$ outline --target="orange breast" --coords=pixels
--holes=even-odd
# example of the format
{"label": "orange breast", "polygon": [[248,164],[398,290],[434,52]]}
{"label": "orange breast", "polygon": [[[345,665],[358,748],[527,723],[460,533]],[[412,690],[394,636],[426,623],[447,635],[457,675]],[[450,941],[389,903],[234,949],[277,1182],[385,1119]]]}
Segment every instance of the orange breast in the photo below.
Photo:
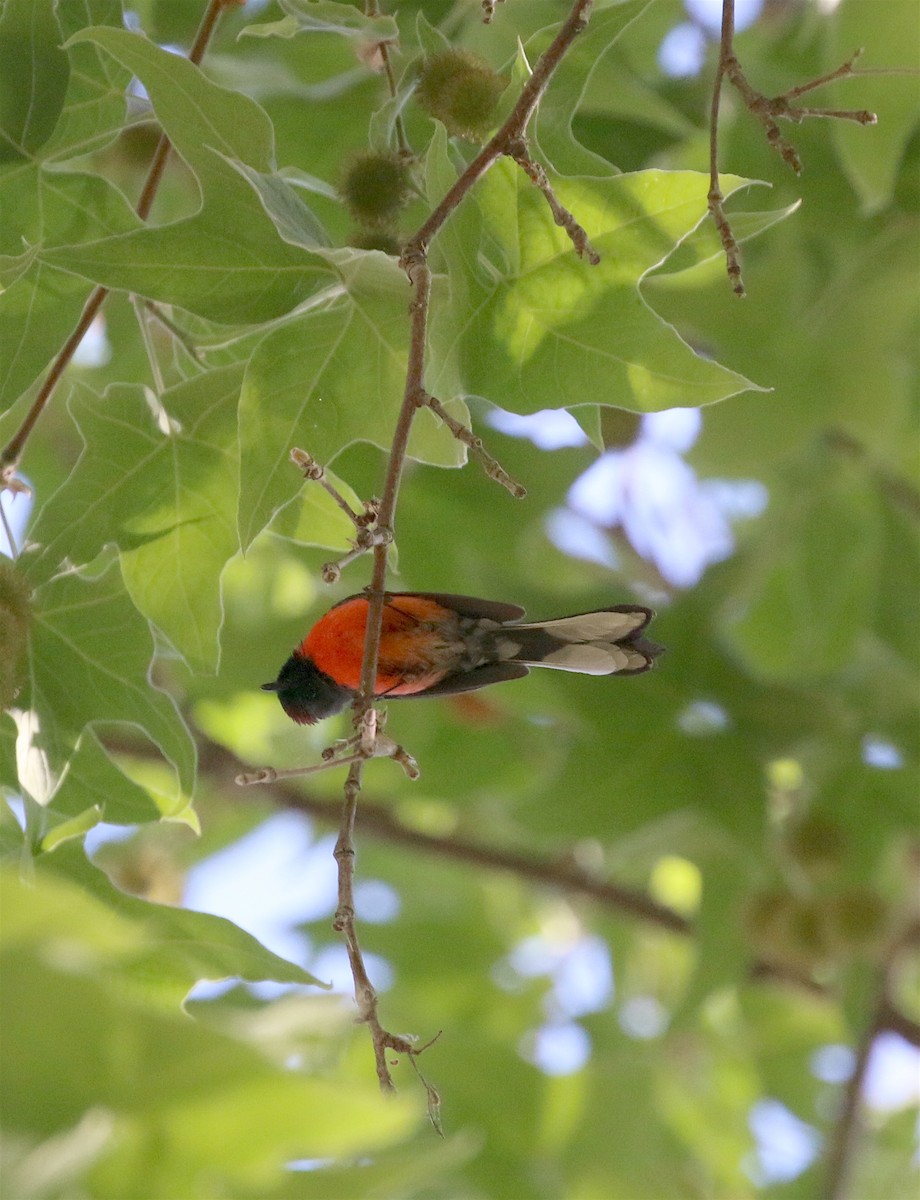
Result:
{"label": "orange breast", "polygon": [[[384,608],[375,694],[410,695],[423,690],[442,678],[452,659],[450,634],[453,628],[455,614],[427,598],[395,594]],[[332,609],[314,626],[300,648],[302,653],[311,658],[318,668],[343,686],[356,690],[359,688],[369,601],[362,596],[346,601]]]}

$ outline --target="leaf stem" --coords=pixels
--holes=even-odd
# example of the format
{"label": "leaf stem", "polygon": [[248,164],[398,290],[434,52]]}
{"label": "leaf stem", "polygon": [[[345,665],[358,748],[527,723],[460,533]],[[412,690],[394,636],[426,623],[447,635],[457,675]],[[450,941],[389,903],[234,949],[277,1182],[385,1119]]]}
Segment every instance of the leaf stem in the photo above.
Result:
{"label": "leaf stem", "polygon": [[[390,98],[395,98],[397,91],[397,87],[387,42],[383,41],[376,43],[387,81]],[[414,157],[406,135],[404,122],[402,116],[397,113],[394,121],[394,125],[399,153],[403,158],[410,159]],[[370,17],[380,16],[380,10],[377,0],[365,0],[365,14]]]}

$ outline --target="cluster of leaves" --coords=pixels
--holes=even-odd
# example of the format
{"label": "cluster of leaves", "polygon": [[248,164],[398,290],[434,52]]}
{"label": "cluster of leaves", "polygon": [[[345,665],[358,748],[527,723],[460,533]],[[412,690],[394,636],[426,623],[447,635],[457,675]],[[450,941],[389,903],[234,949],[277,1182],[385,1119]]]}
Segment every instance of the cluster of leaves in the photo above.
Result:
{"label": "cluster of leaves", "polygon": [[[103,311],[107,359],[70,369],[21,463],[36,498],[26,551],[0,575],[0,683],[11,710],[0,718],[0,784],[25,815],[3,817],[4,1115],[10,1195],[65,1196],[74,1179],[96,1196],[449,1194],[699,1196],[730,1200],[760,1192],[744,1171],[750,1105],[770,1095],[827,1133],[833,1108],[808,1063],[819,1045],[855,1041],[871,1018],[873,966],[881,934],[803,964],[825,991],[773,990],[748,978],[765,946],[749,924],[756,897],[796,887],[786,847],[807,816],[836,830],[835,894],[872,895],[884,931],[901,921],[915,813],[918,505],[909,447],[916,421],[915,186],[918,143],[912,80],[894,76],[848,81],[847,102],[879,110],[878,129],[796,129],[806,180],[788,181],[743,110],[723,117],[723,188],[745,248],[749,301],[734,302],[707,212],[706,84],[663,79],[654,54],[680,9],[666,0],[600,4],[556,74],[531,127],[533,150],[602,258],[594,269],[579,260],[538,192],[513,162],[499,162],[455,211],[430,252],[436,273],[426,383],[456,418],[567,407],[592,445],[548,454],[499,435],[501,460],[530,490],[522,506],[462,465],[463,449],[429,411],[418,413],[398,523],[400,584],[519,600],[536,614],[609,603],[636,581],[666,602],[655,632],[672,650],[660,673],[628,683],[536,676],[482,699],[402,707],[390,718],[424,770],[417,785],[381,764],[368,773],[407,826],[555,856],[576,852],[695,918],[694,943],[520,882],[361,841],[361,872],[399,882],[403,914],[367,940],[393,964],[397,986],[384,1000],[388,1027],[445,1032],[426,1069],[445,1096],[446,1144],[426,1141],[423,1100],[407,1086],[398,1104],[381,1104],[347,1009],[315,990],[265,1002],[241,987],[219,1002],[179,1005],[198,980],[317,982],[225,920],[124,896],[84,854],[81,837],[100,821],[144,828],[121,853],[121,876],[156,894],[145,846],[158,846],[180,869],[233,840],[267,814],[228,792],[215,760],[302,764],[331,734],[293,729],[258,688],[305,630],[324,559],[348,548],[349,523],[321,489],[299,486],[287,454],[297,444],[336,469],[345,495],[372,495],[402,395],[408,348],[408,284],[394,257],[349,246],[353,220],[339,192],[348,156],[392,152],[403,121],[421,191],[403,209],[402,228],[420,224],[476,150],[410,100],[421,68],[454,42],[511,81],[498,100],[498,120],[569,6],[561,0],[504,5],[486,28],[472,5],[401,3],[397,19],[326,1],[282,0],[279,11],[228,9],[204,72],[162,46],[191,40],[194,6],[147,0],[133,6],[147,35],[126,30],[120,0],[7,0],[0,26],[0,444],[10,439],[95,286],[112,289]],[[771,502],[731,559],[679,596],[622,547],[619,570],[567,557],[546,537],[546,518],[599,450],[618,446],[610,406],[636,413],[709,405],[692,463],[705,476],[761,479]],[[589,1063],[566,1080],[543,1074],[518,1051],[553,1006],[552,979],[496,973],[523,937],[577,941],[591,931],[612,947],[617,997],[580,1021],[593,1046]],[[908,3],[844,0],[831,15],[790,11],[741,42],[750,77],[781,88],[831,69],[861,43],[873,65],[899,64]],[[859,1194],[895,1194],[906,1125],[899,1115],[862,1157]],[[175,149],[149,225],[131,207],[161,128]],[[639,997],[666,1012],[670,1032],[639,1041],[616,1022]],[[400,84],[391,97],[370,48],[390,42]],[[323,1171],[285,1175],[289,1158],[334,1159]],[[889,746],[891,770],[872,765],[868,743]],[[796,787],[778,787],[776,763],[792,763]],[[801,973],[787,942],[767,956]],[[337,597],[366,583],[359,560]],[[702,704],[720,720],[688,720]]]}

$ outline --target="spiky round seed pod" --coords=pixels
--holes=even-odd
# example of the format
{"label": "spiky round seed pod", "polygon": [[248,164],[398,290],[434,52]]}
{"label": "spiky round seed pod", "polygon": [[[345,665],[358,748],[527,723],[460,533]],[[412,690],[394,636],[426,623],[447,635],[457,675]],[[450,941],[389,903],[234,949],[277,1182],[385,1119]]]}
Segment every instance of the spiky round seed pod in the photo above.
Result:
{"label": "spiky round seed pod", "polygon": [[507,84],[507,80],[495,71],[485,60],[464,50],[452,49],[435,55],[425,61],[415,93],[419,103],[430,115],[443,123],[450,134],[473,140],[482,139],[490,128],[498,101]]}
{"label": "spiky round seed pod", "polygon": [[7,709],[15,700],[22,677],[23,662],[32,618],[31,591],[25,579],[12,561],[0,556],[0,711]]}
{"label": "spiky round seed pod", "polygon": [[394,222],[409,200],[411,179],[409,166],[405,160],[395,154],[368,152],[356,156],[348,166],[339,193],[358,223],[372,227],[384,226]]}

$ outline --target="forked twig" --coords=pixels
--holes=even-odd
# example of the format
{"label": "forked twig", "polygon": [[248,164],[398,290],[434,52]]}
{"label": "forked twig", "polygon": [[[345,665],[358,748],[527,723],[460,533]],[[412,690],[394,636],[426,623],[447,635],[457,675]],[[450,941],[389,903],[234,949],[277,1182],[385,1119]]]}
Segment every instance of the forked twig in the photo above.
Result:
{"label": "forked twig", "polygon": [[798,106],[790,102],[832,81],[856,76],[853,65],[863,51],[858,50],[838,68],[806,83],[796,86],[773,98],[766,97],[751,86],[734,51],[735,16],[733,0],[723,0],[720,45],[710,109],[710,184],[707,198],[709,211],[720,237],[726,259],[727,271],[734,293],[742,298],[745,294],[741,268],[740,249],[724,209],[724,197],[720,188],[718,162],[718,127],[723,82],[727,78],[740,94],[748,110],[764,127],[768,142],[798,175],[802,170],[802,163],[795,148],[782,134],[777,122],[783,119],[797,124],[810,117],[853,121],[863,125],[874,125],[877,121],[876,115],[868,110],[847,110]]}

